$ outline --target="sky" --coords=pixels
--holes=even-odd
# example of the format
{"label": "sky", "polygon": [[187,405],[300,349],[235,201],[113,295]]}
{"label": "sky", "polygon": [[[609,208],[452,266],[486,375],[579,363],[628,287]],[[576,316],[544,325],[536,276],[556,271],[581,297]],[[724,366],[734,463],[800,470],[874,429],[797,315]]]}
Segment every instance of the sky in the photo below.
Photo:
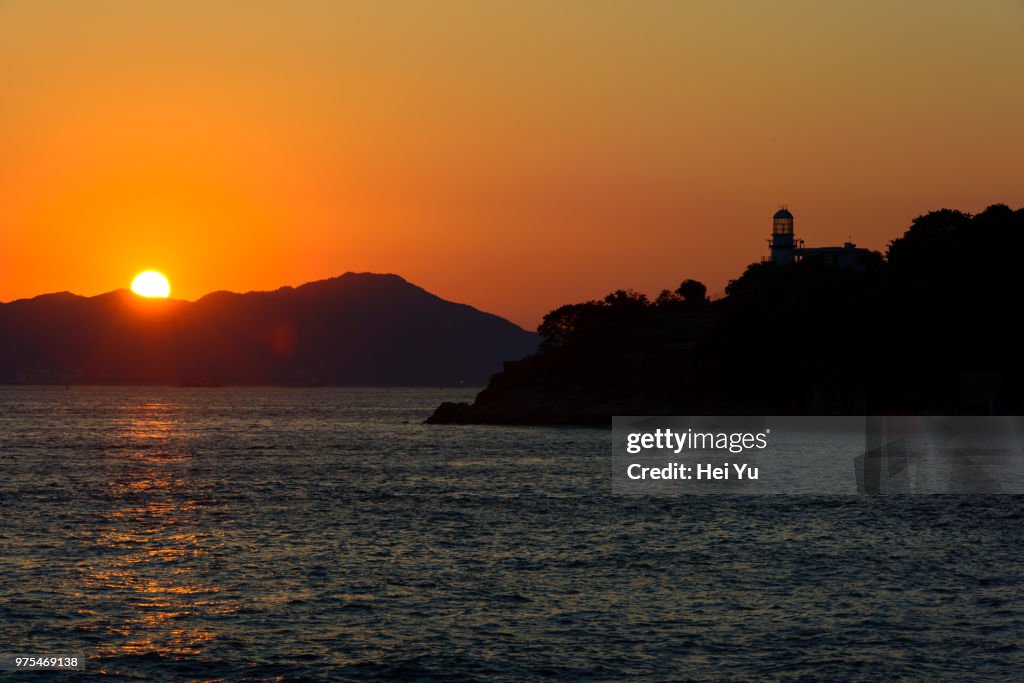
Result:
{"label": "sky", "polygon": [[811,247],[853,242],[881,250],[923,212],[946,207],[977,213],[994,202],[1024,207],[1024,1],[713,2],[662,0],[389,1],[0,0],[0,302],[64,290],[90,296],[129,285],[135,273],[152,267],[169,276],[173,297],[194,300],[211,291],[275,289],[354,271],[394,272],[442,297],[494,312],[532,329],[548,310],[627,287],[653,295],[688,278],[700,279],[715,293],[766,253],[772,213],[783,203],[795,214],[796,233]]}

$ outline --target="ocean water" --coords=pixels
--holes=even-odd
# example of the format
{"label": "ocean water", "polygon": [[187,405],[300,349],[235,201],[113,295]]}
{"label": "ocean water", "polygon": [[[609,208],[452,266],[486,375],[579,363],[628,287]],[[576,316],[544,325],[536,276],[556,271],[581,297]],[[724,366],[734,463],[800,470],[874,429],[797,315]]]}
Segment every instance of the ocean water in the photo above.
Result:
{"label": "ocean water", "polygon": [[0,388],[0,652],[85,656],[84,672],[0,674],[12,680],[282,680],[594,681],[761,680],[1019,680],[1024,662],[1024,498],[1012,496],[804,497],[625,497],[611,495],[609,431],[583,429],[427,426],[420,423],[440,401],[471,399],[472,391],[407,389],[8,388]]}

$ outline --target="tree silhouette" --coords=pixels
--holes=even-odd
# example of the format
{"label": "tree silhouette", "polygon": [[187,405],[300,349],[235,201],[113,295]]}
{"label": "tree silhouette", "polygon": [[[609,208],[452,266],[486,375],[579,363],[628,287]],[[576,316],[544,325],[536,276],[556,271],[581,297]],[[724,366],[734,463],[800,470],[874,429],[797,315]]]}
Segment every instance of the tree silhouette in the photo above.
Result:
{"label": "tree silhouette", "polygon": [[682,298],[684,302],[690,305],[701,305],[705,303],[707,299],[707,289],[704,284],[696,280],[690,279],[685,279],[676,290],[676,293]]}
{"label": "tree silhouette", "polygon": [[[619,290],[600,300],[563,306],[547,315],[538,330],[543,339],[539,353],[496,377],[482,397],[481,420],[515,420],[518,408],[502,396],[531,397],[536,409],[525,421],[604,421],[613,409],[622,414],[671,411],[679,414],[778,413],[955,413],[980,409],[1019,412],[1024,409],[1024,269],[1017,264],[1024,250],[1024,210],[995,204],[976,216],[947,208],[917,217],[906,232],[858,270],[804,262],[784,266],[757,262],[728,284],[724,298],[708,302],[704,284],[688,278],[674,291],[665,290],[652,302],[640,293]],[[971,404],[961,387],[980,384],[999,391]]]}

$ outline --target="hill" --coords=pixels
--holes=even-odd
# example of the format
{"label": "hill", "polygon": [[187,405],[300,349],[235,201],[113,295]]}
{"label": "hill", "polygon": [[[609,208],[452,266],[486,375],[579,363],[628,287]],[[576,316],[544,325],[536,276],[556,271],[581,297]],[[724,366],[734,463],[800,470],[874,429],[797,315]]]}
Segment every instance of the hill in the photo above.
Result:
{"label": "hill", "polygon": [[876,254],[860,268],[843,268],[808,262],[785,265],[757,262],[729,284],[722,299],[708,301],[703,284],[690,280],[652,300],[636,292],[618,291],[600,300],[562,306],[547,315],[538,330],[543,340],[537,353],[507,366],[471,404],[442,404],[429,421],[440,423],[609,424],[612,415],[671,414],[689,415],[866,414],[1019,414],[1024,408],[1024,271],[1018,263],[1024,250],[1024,210],[995,205],[976,215],[945,209],[918,217],[904,235],[891,242],[885,255]]}
{"label": "hill", "polygon": [[339,277],[269,292],[214,292],[195,302],[141,298],[123,289],[88,298],[65,292],[0,304],[0,383],[176,384],[393,385],[427,386],[483,384],[505,359],[519,357],[536,349],[537,336],[495,315],[441,299],[395,275],[347,273]]}

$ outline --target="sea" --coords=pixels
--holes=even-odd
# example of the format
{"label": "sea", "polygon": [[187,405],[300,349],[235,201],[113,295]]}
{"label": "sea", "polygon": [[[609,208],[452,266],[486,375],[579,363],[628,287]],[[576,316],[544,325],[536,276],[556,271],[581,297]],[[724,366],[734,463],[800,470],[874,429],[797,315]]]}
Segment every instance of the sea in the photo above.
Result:
{"label": "sea", "polygon": [[60,387],[0,387],[0,653],[82,658],[81,671],[0,673],[3,680],[304,681],[760,681],[1020,680],[1024,658],[1024,496],[625,496],[612,493],[610,429],[426,425],[425,420],[440,401],[473,399],[472,389]]}

